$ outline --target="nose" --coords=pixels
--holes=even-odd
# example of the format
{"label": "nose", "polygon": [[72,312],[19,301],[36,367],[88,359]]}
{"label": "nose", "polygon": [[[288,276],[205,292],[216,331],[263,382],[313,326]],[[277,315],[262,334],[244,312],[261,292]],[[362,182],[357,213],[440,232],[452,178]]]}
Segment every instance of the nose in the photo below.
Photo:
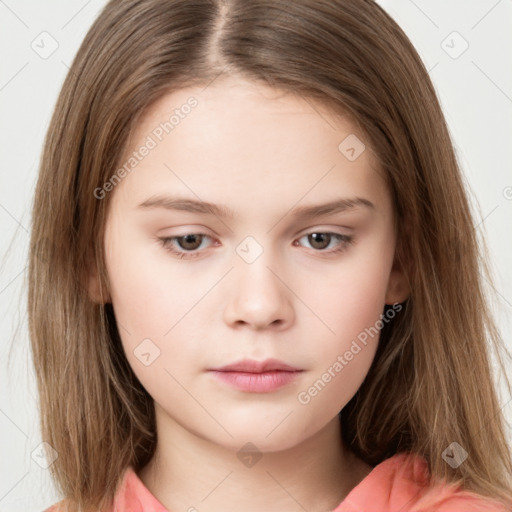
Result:
{"label": "nose", "polygon": [[287,286],[287,279],[277,269],[276,261],[267,250],[255,262],[247,263],[242,260],[238,261],[233,270],[231,277],[233,285],[228,285],[230,292],[229,299],[224,311],[224,320],[228,326],[237,328],[245,326],[255,330],[271,329],[282,330],[287,328],[294,322],[294,312],[291,300],[293,294]]}

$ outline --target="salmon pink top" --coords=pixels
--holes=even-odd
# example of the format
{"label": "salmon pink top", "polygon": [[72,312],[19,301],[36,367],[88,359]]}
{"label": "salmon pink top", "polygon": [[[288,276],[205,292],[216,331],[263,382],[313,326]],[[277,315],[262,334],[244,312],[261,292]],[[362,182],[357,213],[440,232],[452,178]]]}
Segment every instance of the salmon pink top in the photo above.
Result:
{"label": "salmon pink top", "polygon": [[[355,486],[333,512],[512,512],[512,503],[510,508],[462,489],[457,484],[439,483],[428,489],[428,469],[426,461],[418,455],[401,453],[391,457],[374,467],[371,471],[359,484]],[[113,508],[110,512],[174,512],[165,508],[150,492],[130,465],[126,470],[116,493]],[[44,512],[60,512],[64,510],[61,501]]]}

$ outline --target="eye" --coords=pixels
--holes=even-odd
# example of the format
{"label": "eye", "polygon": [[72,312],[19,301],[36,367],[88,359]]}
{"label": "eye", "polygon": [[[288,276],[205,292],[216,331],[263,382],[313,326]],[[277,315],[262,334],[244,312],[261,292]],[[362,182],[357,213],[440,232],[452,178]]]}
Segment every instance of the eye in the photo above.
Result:
{"label": "eye", "polygon": [[[191,233],[180,236],[157,238],[160,244],[168,251],[180,259],[190,259],[201,256],[202,252],[201,249],[205,249],[204,241],[212,238],[208,235],[199,233]],[[310,232],[296,240],[293,244],[294,246],[301,245],[296,243],[303,239],[307,239],[307,241],[315,252],[330,254],[338,253],[346,249],[349,245],[353,243],[353,237],[333,232],[318,232]]]}
{"label": "eye", "polygon": [[173,254],[174,254],[180,258],[192,258],[200,255],[199,248],[201,248],[203,241],[210,238],[207,234],[191,233],[181,236],[158,238],[159,241],[164,248]]}
{"label": "eye", "polygon": [[[318,252],[325,252],[331,254],[340,252],[346,249],[348,245],[354,241],[351,236],[330,232],[311,232],[298,239],[298,241],[306,238],[310,246]],[[331,250],[327,250],[330,246]]]}

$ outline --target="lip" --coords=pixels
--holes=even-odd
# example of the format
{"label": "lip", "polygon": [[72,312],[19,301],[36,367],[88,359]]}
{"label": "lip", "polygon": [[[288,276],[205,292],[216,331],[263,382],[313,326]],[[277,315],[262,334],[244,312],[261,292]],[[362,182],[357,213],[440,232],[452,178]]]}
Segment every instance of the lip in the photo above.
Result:
{"label": "lip", "polygon": [[300,369],[289,365],[280,360],[271,358],[263,361],[261,361],[246,359],[227,365],[212,369],[216,371],[230,372],[260,373],[274,371],[287,371],[289,372],[300,371]]}
{"label": "lip", "polygon": [[303,370],[296,368],[276,359],[269,359],[262,361],[250,360],[246,359],[232,364],[210,370],[218,379],[242,391],[260,393],[267,393],[272,392],[288,384],[292,383]]}

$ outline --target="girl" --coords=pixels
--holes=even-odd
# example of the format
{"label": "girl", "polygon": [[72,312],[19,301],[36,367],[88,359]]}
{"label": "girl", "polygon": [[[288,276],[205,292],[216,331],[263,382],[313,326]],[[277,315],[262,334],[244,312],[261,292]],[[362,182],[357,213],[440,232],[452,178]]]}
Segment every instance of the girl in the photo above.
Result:
{"label": "girl", "polygon": [[500,344],[485,302],[479,268],[480,258],[468,202],[444,118],[426,70],[406,36],[378,5],[368,0],[237,1],[233,0],[113,0],[106,6],[87,35],[67,76],[48,132],[34,204],[29,275],[29,325],[40,394],[43,437],[52,451],[52,473],[64,499],[49,510],[156,511],[306,510],[313,511],[502,511],[512,509],[512,463],[490,365],[487,343]]}

